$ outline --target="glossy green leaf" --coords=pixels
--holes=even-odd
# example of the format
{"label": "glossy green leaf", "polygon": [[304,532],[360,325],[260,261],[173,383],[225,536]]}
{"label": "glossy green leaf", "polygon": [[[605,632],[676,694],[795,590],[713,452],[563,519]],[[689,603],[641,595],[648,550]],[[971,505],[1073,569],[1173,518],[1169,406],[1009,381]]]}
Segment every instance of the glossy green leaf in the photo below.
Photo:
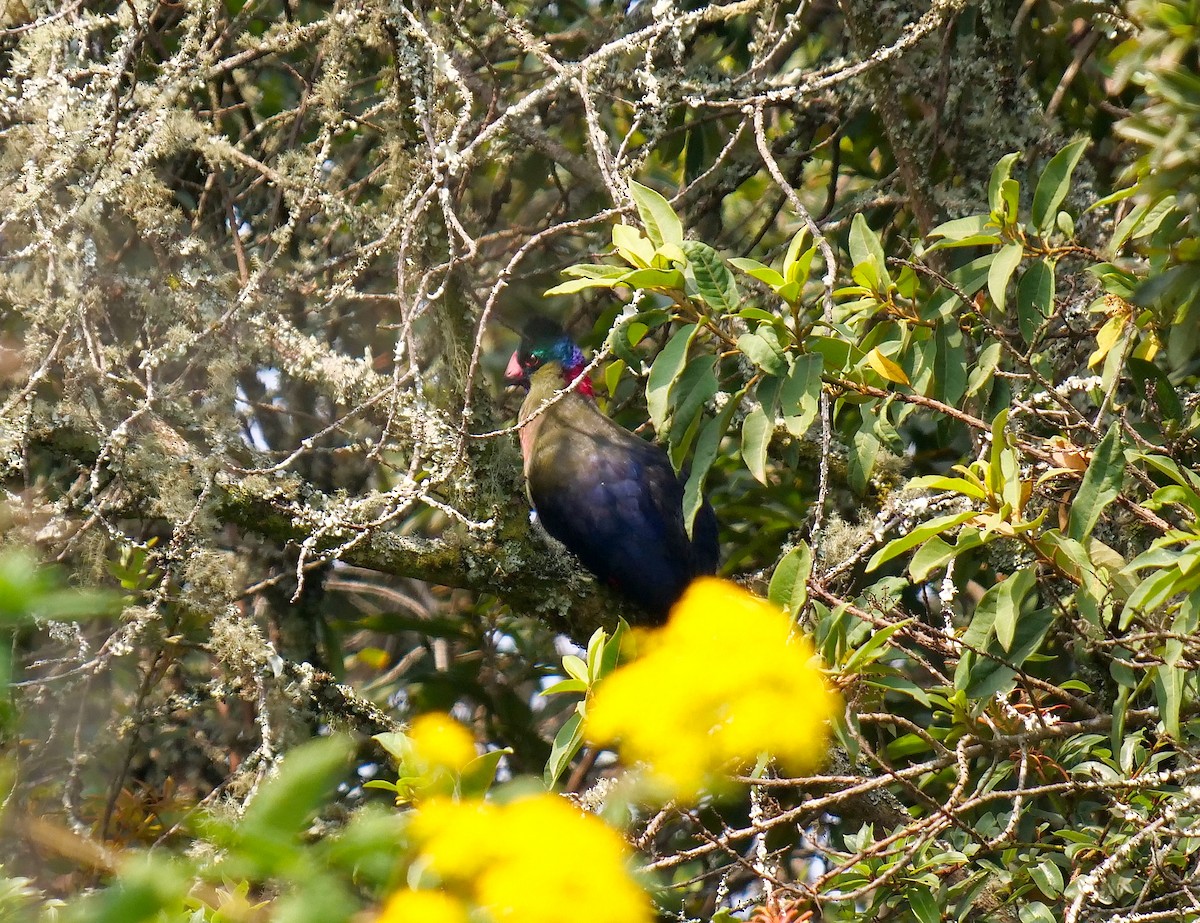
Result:
{"label": "glossy green leaf", "polygon": [[596,288],[613,288],[620,283],[615,278],[599,278],[591,277],[572,279],[550,288],[543,293],[543,297],[575,294],[581,291]]}
{"label": "glossy green leaf", "polygon": [[1017,295],[1017,312],[1020,329],[1026,343],[1032,344],[1035,336],[1042,323],[1052,314],[1054,309],[1055,281],[1054,264],[1047,260],[1038,260],[1030,265],[1023,273],[1018,284]]}
{"label": "glossy green leaf", "polygon": [[1159,716],[1165,733],[1176,740],[1181,739],[1180,726],[1180,717],[1187,678],[1187,674],[1184,668],[1161,663],[1154,668],[1154,688],[1159,710]]}
{"label": "glossy green leaf", "polygon": [[657,192],[634,181],[629,181],[629,189],[649,239],[656,248],[665,244],[683,246],[683,231],[681,223],[668,201]]}
{"label": "glossy green leaf", "polygon": [[849,237],[849,248],[853,265],[855,268],[868,266],[873,268],[874,287],[883,290],[890,286],[890,278],[886,268],[886,256],[878,236],[869,226],[860,211],[853,216]]}
{"label": "glossy green leaf", "polygon": [[588,679],[588,668],[586,663],[576,655],[569,654],[562,657],[562,664],[564,669],[568,676],[579,681],[586,683]]}
{"label": "glossy green leaf", "polygon": [[998,584],[988,590],[979,606],[990,604],[994,610],[994,630],[1002,648],[1008,652],[1011,648],[1014,640],[1023,602],[1036,584],[1036,573],[1033,567],[1026,567],[1012,574]]}
{"label": "glossy green leaf", "polygon": [[711,310],[718,315],[732,313],[738,310],[740,298],[735,279],[719,253],[708,245],[697,241],[687,240],[682,246],[689,259],[689,271],[700,297]]}
{"label": "glossy green leaf", "polygon": [[717,358],[711,355],[701,355],[691,360],[677,379],[670,395],[671,406],[668,438],[672,449],[687,441],[687,435],[694,427],[706,404],[720,390],[716,372]]}
{"label": "glossy green leaf", "polygon": [[789,434],[797,439],[803,437],[816,419],[819,411],[822,381],[823,358],[819,355],[808,354],[797,357],[788,371],[779,393],[779,410]]}
{"label": "glossy green leaf", "polygon": [[942,912],[930,889],[922,886],[911,886],[905,889],[905,896],[917,923],[941,923],[942,917]]}
{"label": "glossy green leaf", "polygon": [[849,673],[859,672],[882,657],[886,650],[892,637],[902,630],[915,620],[909,618],[872,631],[864,644],[855,650],[842,666],[843,670]]}
{"label": "glossy green leaf", "polygon": [[744,258],[731,258],[729,263],[754,278],[765,283],[775,291],[786,284],[785,278],[777,271],[755,260]]}
{"label": "glossy green leaf", "polygon": [[1059,207],[1068,193],[1073,173],[1085,149],[1089,143],[1089,139],[1080,139],[1065,146],[1052,157],[1044,169],[1035,189],[1032,205],[1031,216],[1033,226],[1044,236],[1052,232]]}
{"label": "glossy green leaf", "polygon": [[800,265],[807,258],[807,264],[811,264],[813,254],[817,248],[815,244],[805,250],[805,245],[809,239],[809,229],[802,225],[790,241],[785,256],[783,266],[783,275],[789,281],[798,281],[802,274],[807,277],[808,265]]}
{"label": "glossy green leaf", "polygon": [[1070,511],[1068,535],[1079,542],[1089,536],[1104,510],[1119,494],[1124,481],[1125,469],[1125,457],[1121,442],[1119,422],[1114,421],[1094,452]]}
{"label": "glossy green leaf", "polygon": [[957,324],[938,324],[934,337],[927,347],[932,350],[932,361],[934,373],[934,396],[950,405],[957,405],[967,389],[968,369],[966,344],[962,331]]}
{"label": "glossy green leaf", "polygon": [[1017,153],[1010,153],[1001,158],[993,169],[989,180],[988,191],[989,209],[994,213],[1003,211],[1002,188],[1005,181],[1009,180],[1014,164],[1021,155]]}
{"label": "glossy green leaf", "polygon": [[1010,651],[1006,652],[994,640],[988,650],[995,658],[975,655],[965,656],[960,660],[960,667],[955,674],[955,686],[963,690],[970,699],[982,699],[1010,690],[1015,684],[1016,672],[1002,660],[1018,668],[1039,648],[1055,618],[1052,609],[1044,608],[1024,614],[1018,624]]}
{"label": "glossy green leaf", "polygon": [[768,599],[781,608],[794,618],[803,607],[808,597],[807,582],[812,570],[812,552],[807,544],[802,543],[791,549],[779,562],[772,575],[768,590]]}
{"label": "glossy green leaf", "polygon": [[240,827],[243,835],[266,840],[275,840],[295,836],[308,826],[310,818],[332,794],[349,769],[352,744],[348,737],[335,736],[315,739],[292,749],[284,759],[276,775],[262,787],[245,812]]}
{"label": "glossy green leaf", "polygon": [[881,444],[873,429],[872,422],[865,418],[853,436],[849,459],[849,481],[853,490],[860,494],[865,492],[875,465]]}
{"label": "glossy green leaf", "polygon": [[966,521],[978,515],[973,509],[937,517],[912,529],[902,536],[891,541],[872,556],[866,567],[868,573],[890,560],[923,543],[935,536],[950,532]]}
{"label": "glossy green leaf", "polygon": [[783,376],[788,369],[782,348],[772,327],[763,324],[756,332],[741,335],[737,341],[738,348],[759,368],[768,374],[775,376]]}
{"label": "glossy green leaf", "polygon": [[991,342],[980,352],[968,378],[965,396],[973,396],[989,383],[998,367],[1002,352],[1001,344],[997,342]]}
{"label": "glossy green leaf", "polygon": [[460,776],[459,790],[464,797],[482,797],[490,788],[501,760],[514,752],[510,746],[485,752],[464,766]]}
{"label": "glossy green leaf", "polygon": [[612,230],[612,242],[619,255],[631,265],[640,268],[651,268],[655,253],[654,245],[637,228],[627,225],[620,224],[614,226]]}
{"label": "glossy green leaf", "polygon": [[617,279],[620,283],[634,289],[650,289],[672,291],[682,291],[686,283],[684,273],[677,269],[654,269],[636,269],[628,272]]}
{"label": "glossy green leaf", "polygon": [[733,395],[729,395],[716,416],[705,421],[696,440],[696,449],[684,490],[683,511],[687,532],[691,535],[695,517],[703,501],[704,486],[710,469],[718,453],[721,441],[725,435],[744,392],[740,391]]}
{"label": "glossy green leaf", "polygon": [[927,236],[931,238],[939,237],[949,241],[956,241],[979,236],[987,231],[991,220],[989,215],[973,215],[947,221],[937,226],[930,231]]}
{"label": "glossy green leaf", "polygon": [[567,719],[557,733],[553,742],[550,756],[545,767],[543,778],[547,788],[552,788],[568,767],[571,761],[583,746],[583,718],[577,711]]}
{"label": "glossy green leaf", "polygon": [[1018,912],[1020,923],[1058,923],[1058,918],[1045,904],[1039,901],[1032,901],[1021,904]]}
{"label": "glossy green leaf", "polygon": [[1023,246],[1018,243],[1011,243],[1006,245],[995,255],[988,272],[987,281],[989,293],[999,312],[1003,312],[1005,308],[1007,287],[1010,279],[1023,258]]}
{"label": "glossy green leaf", "polygon": [[760,483],[767,484],[766,469],[767,450],[774,431],[774,419],[768,415],[761,405],[753,409],[745,418],[742,425],[741,453],[749,471]]}
{"label": "glossy green leaf", "polygon": [[648,378],[646,395],[647,407],[651,421],[657,431],[664,427],[670,405],[671,390],[687,364],[688,351],[698,329],[697,324],[686,324],[675,332],[654,361]]}

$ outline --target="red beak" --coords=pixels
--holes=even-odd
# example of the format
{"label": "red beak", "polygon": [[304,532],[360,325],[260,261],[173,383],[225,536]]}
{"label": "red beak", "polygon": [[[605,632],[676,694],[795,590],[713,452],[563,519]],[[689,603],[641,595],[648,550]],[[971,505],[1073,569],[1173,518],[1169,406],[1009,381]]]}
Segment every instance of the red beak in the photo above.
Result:
{"label": "red beak", "polygon": [[529,376],[527,370],[521,365],[518,353],[514,352],[511,357],[504,374],[504,379],[507,385],[521,385],[528,386],[529,382]]}

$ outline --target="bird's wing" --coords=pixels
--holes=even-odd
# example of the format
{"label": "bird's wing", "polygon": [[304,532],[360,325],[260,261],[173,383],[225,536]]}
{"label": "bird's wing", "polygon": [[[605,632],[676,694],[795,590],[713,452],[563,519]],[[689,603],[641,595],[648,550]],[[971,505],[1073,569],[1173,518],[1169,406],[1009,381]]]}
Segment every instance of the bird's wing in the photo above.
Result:
{"label": "bird's wing", "polygon": [[694,554],[682,523],[682,487],[664,452],[613,423],[581,399],[550,413],[539,432],[528,469],[531,497],[546,530],[570,549],[595,575],[612,584],[652,612],[664,613],[695,573]]}

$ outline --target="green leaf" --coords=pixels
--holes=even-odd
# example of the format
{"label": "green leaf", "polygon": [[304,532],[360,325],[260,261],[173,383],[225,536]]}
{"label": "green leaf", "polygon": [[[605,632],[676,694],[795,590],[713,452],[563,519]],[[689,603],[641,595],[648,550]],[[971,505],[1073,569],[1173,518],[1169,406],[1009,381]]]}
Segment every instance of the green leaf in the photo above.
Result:
{"label": "green leaf", "polygon": [[1068,193],[1073,173],[1090,140],[1081,139],[1067,145],[1055,154],[1047,164],[1039,180],[1034,193],[1031,214],[1032,224],[1044,238],[1052,232],[1059,207]]}
{"label": "green leaf", "polygon": [[539,695],[546,697],[562,694],[579,694],[586,693],[588,688],[588,684],[585,680],[573,678],[560,681],[541,691]]}
{"label": "green leaf", "polygon": [[973,215],[947,221],[937,226],[928,233],[929,238],[940,237],[950,241],[956,241],[978,236],[984,234],[987,230],[991,220],[989,215]]}
{"label": "green leaf", "polygon": [[768,600],[783,609],[794,619],[807,601],[807,581],[811,573],[812,565],[812,551],[806,543],[800,543],[789,551],[778,563],[772,575],[768,590]]}
{"label": "green leaf", "polygon": [[73,914],[73,919],[85,919],[92,923],[137,923],[167,919],[182,919],[179,910],[185,897],[192,886],[191,877],[179,863],[161,855],[132,853],[121,865],[120,875],[115,884],[98,893],[85,915]]}
{"label": "green leaf", "polygon": [[768,447],[774,431],[774,421],[760,405],[752,410],[745,418],[742,425],[741,453],[749,471],[760,483],[766,484],[766,460]]}
{"label": "green leaf", "polygon": [[615,278],[575,278],[548,289],[543,293],[543,297],[549,297],[574,294],[584,290],[595,288],[613,288],[620,283]]}
{"label": "green leaf", "polygon": [[919,885],[914,885],[905,889],[905,896],[917,923],[941,923],[942,917],[942,912],[930,889]]}
{"label": "green leaf", "polygon": [[1089,536],[1104,510],[1119,494],[1123,483],[1125,470],[1125,456],[1121,444],[1119,423],[1114,421],[1094,452],[1084,476],[1080,489],[1071,506],[1068,530],[1068,535],[1079,542]]}
{"label": "green leaf", "polygon": [[1043,903],[1039,901],[1032,901],[1021,905],[1018,912],[1020,923],[1057,923],[1058,919],[1052,911]]}
{"label": "green leaf", "polygon": [[686,445],[696,434],[696,425],[705,405],[720,390],[716,372],[717,357],[711,355],[701,355],[690,361],[677,379],[670,393],[671,407],[668,437],[673,458],[677,449],[682,451],[678,459],[682,460],[682,452],[686,452]]}
{"label": "green leaf", "polygon": [[928,489],[950,491],[978,500],[984,500],[987,496],[986,491],[977,484],[965,478],[953,477],[942,475],[924,475],[912,479],[909,484],[909,489]]}
{"label": "green leaf", "polygon": [[864,680],[867,685],[900,695],[906,696],[915,700],[929,709],[932,701],[927,691],[906,677],[890,675],[867,674]]}
{"label": "green leaf", "polygon": [[1002,348],[1000,342],[991,342],[979,354],[968,380],[965,396],[972,396],[987,384],[992,379],[1001,357]]}
{"label": "green leaf", "polygon": [[1005,307],[1007,284],[1022,260],[1023,254],[1023,246],[1019,243],[1011,243],[1004,246],[995,256],[988,271],[987,282],[990,295],[998,310],[1003,313]]}
{"label": "green leaf", "polygon": [[606,264],[575,264],[562,270],[562,274],[573,278],[577,277],[597,279],[616,279],[628,273],[628,268]]}
{"label": "green leaf", "polygon": [[853,437],[849,460],[849,480],[851,488],[858,494],[865,493],[879,452],[880,442],[874,431],[873,422],[865,417]]}
{"label": "green leaf", "polygon": [[763,324],[753,333],[742,334],[737,341],[738,348],[759,368],[773,376],[783,376],[788,370],[783,350],[772,327]]}
{"label": "green leaf", "polygon": [[708,307],[718,314],[734,313],[739,308],[740,298],[735,279],[719,253],[708,245],[698,241],[687,240],[681,245],[689,260],[689,271],[695,283],[697,292]]}
{"label": "green leaf", "polygon": [[[990,657],[966,653],[961,659],[955,673],[955,686],[963,691],[970,699],[983,699],[1011,689],[1015,683],[1016,672],[1010,667]],[[1005,656],[998,643],[988,648],[988,652],[1019,667],[1040,645],[1054,620],[1054,612],[1049,609],[1040,609],[1029,613],[1021,619],[1014,640],[1011,652]],[[973,621],[971,628],[976,628]]]}
{"label": "green leaf", "polygon": [[667,200],[656,191],[631,180],[629,184],[629,189],[651,243],[657,248],[665,244],[683,246],[683,229],[680,221]]}
{"label": "green leaf", "polygon": [[1165,733],[1176,740],[1180,740],[1180,713],[1188,674],[1182,668],[1165,664],[1155,666],[1154,677],[1154,687],[1159,710],[1159,715]]}
{"label": "green leaf", "polygon": [[1154,232],[1176,205],[1176,196],[1170,195],[1160,199],[1149,199],[1137,205],[1117,226],[1106,250],[1109,255],[1115,256],[1127,240],[1144,237]]}
{"label": "green leaf", "polygon": [[957,324],[942,323],[938,325],[931,345],[933,352],[932,357],[937,397],[949,405],[957,405],[967,386],[967,356],[963,333]]}
{"label": "green leaf", "polygon": [[702,504],[704,487],[710,469],[718,453],[721,442],[728,428],[745,391],[740,391],[730,396],[715,417],[704,422],[696,441],[696,450],[684,490],[683,509],[685,524],[690,537],[694,519]]}
{"label": "green leaf", "polygon": [[638,289],[658,289],[670,291],[681,291],[685,288],[686,280],[683,272],[677,269],[634,269],[622,275],[617,281],[631,288]]}
{"label": "green leaf", "polygon": [[550,756],[547,761],[543,777],[546,786],[549,790],[555,785],[583,744],[583,716],[577,712],[567,719],[557,733],[553,742]]}
{"label": "green leaf", "polygon": [[1125,628],[1135,612],[1152,612],[1160,607],[1169,598],[1179,592],[1182,574],[1178,567],[1167,567],[1160,570],[1154,570],[1136,587],[1127,600],[1123,612],[1121,628]]}
{"label": "green leaf", "polygon": [[615,395],[618,386],[622,375],[627,367],[626,361],[620,359],[616,359],[607,365],[603,374],[603,379],[606,390],[610,396]]}
{"label": "green leaf", "polygon": [[1009,179],[1014,164],[1021,155],[1017,152],[1008,154],[1001,158],[993,170],[989,180],[988,193],[989,208],[994,213],[1003,211],[1002,189],[1003,183]]}
{"label": "green leaf", "polygon": [[785,262],[785,277],[788,283],[777,292],[783,300],[793,303],[798,300],[802,287],[807,283],[818,247],[814,244],[795,258]]}
{"label": "green leaf", "polygon": [[612,233],[612,242],[619,255],[631,265],[640,268],[651,268],[655,253],[655,249],[652,243],[637,228],[627,225],[622,224],[613,226]]}
{"label": "green leaf", "polygon": [[589,681],[597,678],[597,671],[607,638],[607,632],[602,628],[597,628],[589,639],[586,650],[586,670]]}
{"label": "green leaf", "polygon": [[894,635],[914,621],[910,618],[871,632],[866,642],[852,653],[843,665],[843,670],[852,673],[857,673],[867,666],[877,661],[883,654],[890,640]]}
{"label": "green leaf", "polygon": [[687,364],[688,351],[698,329],[697,324],[686,324],[675,332],[656,358],[649,373],[646,395],[647,407],[651,421],[657,431],[663,430],[670,405],[671,390]]}
{"label": "green leaf", "polygon": [[1054,263],[1049,260],[1039,260],[1031,265],[1022,275],[1017,288],[1017,308],[1018,320],[1022,335],[1027,343],[1032,343],[1037,332],[1043,322],[1053,313],[1054,305],[1055,283]]}
{"label": "green leaf", "polygon": [[821,373],[823,369],[823,357],[815,354],[797,356],[789,370],[779,393],[779,410],[789,434],[797,439],[803,437],[818,416],[821,388]]}
{"label": "green leaf", "polygon": [[348,737],[335,736],[311,740],[291,750],[284,758],[276,775],[262,787],[247,809],[239,826],[240,832],[248,838],[277,841],[294,837],[307,827],[311,818],[333,793],[349,768],[352,743]]}
{"label": "green leaf", "polygon": [[586,663],[576,655],[569,654],[562,657],[562,663],[564,670],[569,677],[580,681],[586,683],[588,679],[588,668]]}
{"label": "green leaf", "polygon": [[932,252],[936,250],[941,250],[959,248],[987,246],[992,247],[1000,244],[1002,240],[998,230],[995,232],[976,235],[960,239],[946,239],[935,242],[932,246],[927,248],[927,252]]}
{"label": "green leaf", "polygon": [[937,517],[911,530],[906,534],[893,540],[875,553],[868,563],[866,569],[869,572],[910,549],[922,544],[931,538],[953,530],[963,523],[978,515],[973,509]]}
{"label": "green leaf", "polygon": [[616,667],[620,656],[622,644],[629,632],[629,625],[623,618],[619,618],[617,626],[608,640],[604,645],[597,664],[592,674],[598,679],[602,679],[610,674]]}
{"label": "green leaf", "polygon": [[1005,227],[1014,227],[1018,214],[1020,185],[1015,179],[1006,179],[1001,185],[1001,197],[1004,211]]}
{"label": "green leaf", "polygon": [[783,276],[790,282],[799,281],[802,275],[806,278],[816,248],[815,244],[802,254],[802,250],[809,237],[809,230],[806,225],[802,225],[790,241],[783,263]]}
{"label": "green leaf", "polygon": [[462,795],[466,797],[481,797],[488,791],[494,779],[499,764],[502,758],[515,752],[510,746],[486,752],[477,757],[466,765],[461,771],[459,788]]}
{"label": "green leaf", "polygon": [[855,267],[866,266],[874,266],[875,287],[885,292],[890,287],[891,281],[886,269],[886,257],[879,238],[867,223],[864,215],[860,212],[854,215],[849,236],[849,246],[852,262]]}
{"label": "green leaf", "polygon": [[994,613],[994,628],[997,639],[1005,652],[1010,651],[1015,637],[1022,603],[1032,590],[1036,582],[1036,573],[1034,567],[1026,567],[1012,574],[998,584],[989,589],[979,604],[979,609],[990,604]]}
{"label": "green leaf", "polygon": [[754,278],[765,283],[776,292],[786,284],[785,278],[777,271],[755,260],[746,258],[731,258],[729,263]]}
{"label": "green leaf", "polygon": [[1038,886],[1038,890],[1050,898],[1057,898],[1062,892],[1063,881],[1062,876],[1062,870],[1049,858],[1045,858],[1030,869],[1030,876],[1034,884]]}

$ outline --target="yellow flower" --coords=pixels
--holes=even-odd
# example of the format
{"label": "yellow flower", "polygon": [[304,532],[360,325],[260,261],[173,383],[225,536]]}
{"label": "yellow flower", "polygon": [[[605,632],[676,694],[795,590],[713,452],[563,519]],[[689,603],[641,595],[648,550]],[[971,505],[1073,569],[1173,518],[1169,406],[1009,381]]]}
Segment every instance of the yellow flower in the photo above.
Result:
{"label": "yellow flower", "polygon": [[442,891],[430,890],[411,890],[406,889],[397,892],[388,900],[375,923],[470,923],[467,907],[458,899]]}
{"label": "yellow flower", "polygon": [[476,757],[475,741],[468,730],[444,713],[427,713],[416,718],[407,733],[412,745],[412,756],[415,767],[424,770],[434,767],[443,767],[459,772]]}
{"label": "yellow flower", "polygon": [[624,761],[646,763],[650,792],[655,798],[691,800],[721,784],[723,774],[752,762],[760,753],[771,753],[788,772],[805,773],[816,767],[825,755],[828,723],[838,709],[838,701],[815,662],[812,646],[804,637],[792,637],[792,622],[776,607],[729,582],[711,577],[695,580],[672,610],[668,624],[643,638],[638,658],[602,681],[589,704],[585,728],[587,739],[598,745],[616,744]]}
{"label": "yellow flower", "polygon": [[576,923],[649,923],[652,917],[650,900],[629,874],[627,846],[617,833],[595,817],[580,811],[559,796],[544,794],[501,805],[475,800],[459,802],[444,798],[427,800],[415,813],[409,831],[419,851],[414,867],[432,874],[445,889],[483,910],[494,923],[559,923],[566,918]]}

